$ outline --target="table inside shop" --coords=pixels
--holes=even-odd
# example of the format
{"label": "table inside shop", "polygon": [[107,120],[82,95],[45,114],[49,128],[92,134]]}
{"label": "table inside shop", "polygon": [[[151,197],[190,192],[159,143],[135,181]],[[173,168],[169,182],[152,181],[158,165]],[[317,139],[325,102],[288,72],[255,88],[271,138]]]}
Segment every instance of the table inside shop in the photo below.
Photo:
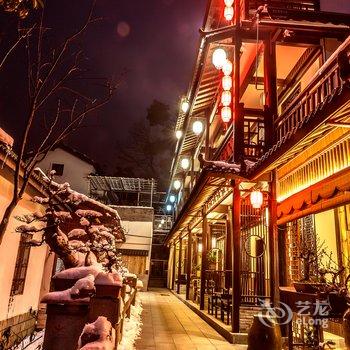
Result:
{"label": "table inside shop", "polygon": [[[342,319],[344,313],[335,313],[331,312],[326,315],[318,316],[312,316],[314,311],[313,306],[322,301],[326,299],[315,293],[308,293],[300,292],[296,291],[294,287],[280,287],[280,301],[285,304],[290,308],[293,313],[298,313],[300,310],[300,305],[298,308],[298,303],[309,303],[306,305],[310,305],[310,317],[315,320],[315,333],[318,338],[319,343],[323,341],[323,330],[320,324],[317,320],[326,319]],[[297,344],[293,343],[293,334],[292,319],[286,326],[287,330],[288,340],[288,349],[292,350],[294,345],[304,345],[302,344]]]}

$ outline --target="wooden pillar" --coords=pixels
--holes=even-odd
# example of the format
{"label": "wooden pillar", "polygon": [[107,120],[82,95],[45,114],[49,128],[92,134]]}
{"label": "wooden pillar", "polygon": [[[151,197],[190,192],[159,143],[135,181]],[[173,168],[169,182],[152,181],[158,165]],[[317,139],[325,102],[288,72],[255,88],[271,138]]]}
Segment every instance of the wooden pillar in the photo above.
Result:
{"label": "wooden pillar", "polygon": [[269,149],[275,142],[275,133],[273,128],[274,120],[277,116],[278,111],[277,88],[277,81],[276,58],[276,43],[270,38],[264,41],[264,81],[265,107],[265,113],[264,117],[265,125],[265,140],[266,148]]}
{"label": "wooden pillar", "polygon": [[233,192],[232,213],[231,211],[232,219],[231,218],[232,226],[232,245],[233,249],[232,270],[232,316],[231,320],[232,332],[239,333],[240,327],[240,315],[241,293],[241,243],[240,239],[241,219],[241,201],[239,185],[239,181],[233,181]]}
{"label": "wooden pillar", "polygon": [[190,285],[192,269],[192,232],[190,228],[188,231],[188,235],[187,254],[187,263],[186,270],[187,274],[186,283],[186,300],[189,300],[190,296]]}
{"label": "wooden pillar", "polygon": [[173,290],[175,289],[175,285],[176,269],[176,244],[174,241],[173,246],[173,253],[172,270],[172,280],[171,289]]}
{"label": "wooden pillar", "polygon": [[201,257],[202,255],[201,268],[201,277],[200,296],[200,310],[204,310],[205,304],[205,280],[207,265],[207,235],[208,229],[207,214],[205,210],[203,209],[202,213],[203,217],[202,226],[202,252]]}
{"label": "wooden pillar", "polygon": [[[225,275],[225,288],[229,290],[231,288],[232,284],[232,231],[231,226],[232,228],[232,223],[230,220],[231,215],[227,215],[226,232],[225,253],[225,271],[230,270],[230,273],[226,272]],[[229,275],[231,275],[230,277],[229,279]],[[230,210],[232,210],[231,207]]]}
{"label": "wooden pillar", "polygon": [[181,234],[180,232],[179,245],[179,249],[178,266],[178,276],[177,281],[178,279],[177,286],[177,294],[181,293],[180,292],[180,288],[181,274],[181,270],[182,264],[181,266],[182,258],[182,239]]}
{"label": "wooden pillar", "polygon": [[270,284],[271,300],[274,306],[279,302],[279,262],[278,239],[277,214],[276,184],[276,172],[274,169],[272,172],[272,180],[270,185],[269,208],[269,244],[270,250],[269,254],[270,260]]}

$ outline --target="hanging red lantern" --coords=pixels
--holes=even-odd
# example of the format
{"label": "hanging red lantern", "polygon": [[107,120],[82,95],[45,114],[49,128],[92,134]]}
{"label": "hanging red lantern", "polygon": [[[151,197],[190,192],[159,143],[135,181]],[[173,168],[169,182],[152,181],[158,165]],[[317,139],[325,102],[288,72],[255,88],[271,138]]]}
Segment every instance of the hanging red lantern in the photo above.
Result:
{"label": "hanging red lantern", "polygon": [[260,209],[263,203],[263,195],[261,191],[252,191],[250,195],[250,199],[252,207],[256,209]]}

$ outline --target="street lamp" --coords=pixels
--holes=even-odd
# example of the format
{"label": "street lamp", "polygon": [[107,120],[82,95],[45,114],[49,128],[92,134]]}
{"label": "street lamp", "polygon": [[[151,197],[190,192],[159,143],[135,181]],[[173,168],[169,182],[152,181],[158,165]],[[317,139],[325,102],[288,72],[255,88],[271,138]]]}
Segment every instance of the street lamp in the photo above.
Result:
{"label": "street lamp", "polygon": [[198,120],[197,120],[192,124],[192,128],[193,132],[197,135],[200,135],[203,131],[204,128],[203,123],[202,121]]}

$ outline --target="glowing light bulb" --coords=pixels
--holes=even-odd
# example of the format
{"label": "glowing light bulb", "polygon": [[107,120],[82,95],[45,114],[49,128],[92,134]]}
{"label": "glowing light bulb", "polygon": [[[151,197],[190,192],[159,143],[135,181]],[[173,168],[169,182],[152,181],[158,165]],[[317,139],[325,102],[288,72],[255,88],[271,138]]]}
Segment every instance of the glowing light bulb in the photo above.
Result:
{"label": "glowing light bulb", "polygon": [[224,16],[227,21],[231,21],[233,18],[234,14],[234,10],[232,6],[228,7],[229,6],[226,6],[224,12]]}
{"label": "glowing light bulb", "polygon": [[174,181],[173,186],[176,190],[179,190],[181,186],[181,181],[177,179],[177,180]]}
{"label": "glowing light bulb", "polygon": [[186,100],[184,100],[181,105],[181,109],[183,113],[187,113],[190,107],[190,105],[188,101]]}

